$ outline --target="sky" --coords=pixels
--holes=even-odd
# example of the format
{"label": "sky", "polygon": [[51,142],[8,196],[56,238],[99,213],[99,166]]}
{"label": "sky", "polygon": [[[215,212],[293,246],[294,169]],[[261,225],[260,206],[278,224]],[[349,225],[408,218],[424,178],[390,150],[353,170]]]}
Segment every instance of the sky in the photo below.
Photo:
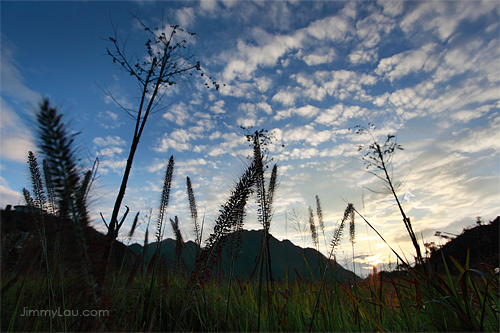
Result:
{"label": "sky", "polygon": [[[88,203],[94,228],[105,231],[99,212],[109,219],[118,192],[136,123],[105,92],[129,109],[137,109],[141,91],[137,81],[114,64],[106,52],[115,31],[128,56],[146,59],[146,40],[151,37],[137,21],[169,33],[171,23],[197,34],[186,39],[187,52],[199,61],[204,72],[220,84],[220,89],[206,88],[207,76],[201,77],[198,72],[165,89],[161,107],[149,118],[137,150],[124,201],[131,211],[118,239],[125,240],[134,216],[140,211],[140,226],[131,242],[141,242],[152,207],[151,226],[155,223],[165,170],[169,157],[174,155],[175,167],[167,218],[178,216],[184,240],[195,239],[185,184],[187,175],[191,178],[200,218],[204,219],[204,237],[209,236],[220,208],[249,162],[250,149],[244,134],[264,128],[275,136],[268,152],[278,166],[279,186],[275,195],[271,234],[281,240],[286,238],[302,247],[313,247],[308,224],[308,206],[316,212],[316,195],[320,198],[325,224],[325,238],[321,232],[319,246],[324,255],[349,201],[355,206],[397,252],[412,262],[415,254],[394,199],[385,189],[385,183],[366,169],[361,159],[367,150],[358,151],[358,145],[368,146],[373,138],[357,135],[348,128],[375,123],[374,138],[382,143],[390,133],[404,149],[394,153],[390,170],[401,201],[424,251],[423,243],[443,244],[447,241],[434,235],[436,231],[460,234],[464,228],[474,226],[479,215],[485,223],[500,215],[500,115],[499,1],[436,1],[432,2],[388,1],[208,1],[59,2],[1,1],[1,107],[0,206],[24,204],[21,194],[23,187],[30,188],[27,154],[31,150],[38,154],[35,113],[42,96],[59,106],[71,131],[76,132],[75,147],[81,168],[91,168],[96,156],[101,161]],[[387,245],[357,215],[355,247],[349,241],[348,228],[335,254],[339,263],[361,275],[370,274],[373,264],[383,270],[398,261]],[[248,201],[245,229],[259,229],[256,198]],[[168,223],[164,238],[175,237]]]}

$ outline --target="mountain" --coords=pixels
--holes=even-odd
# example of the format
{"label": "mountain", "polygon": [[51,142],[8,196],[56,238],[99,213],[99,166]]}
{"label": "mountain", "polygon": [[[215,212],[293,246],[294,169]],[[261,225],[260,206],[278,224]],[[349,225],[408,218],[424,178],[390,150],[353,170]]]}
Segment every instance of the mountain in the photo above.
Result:
{"label": "mountain", "polygon": [[[323,273],[327,258],[315,249],[296,246],[288,240],[279,241],[270,234],[269,242],[272,276],[274,280],[284,280],[288,271],[290,281],[297,279],[312,280],[319,280]],[[233,276],[240,278],[251,277],[256,278],[258,274],[258,266],[256,269],[263,234],[263,230],[241,230],[239,234],[233,233],[225,237],[220,258],[220,267],[223,275],[228,276],[232,265],[231,259],[234,247],[232,246],[239,236],[241,242],[236,248],[237,259],[234,261]],[[352,272],[345,269],[333,260],[330,260],[329,274],[333,274],[339,281],[357,280],[361,279]],[[167,239],[161,242],[160,258],[164,254],[167,265],[174,266],[175,262],[176,241],[172,239]],[[193,269],[196,252],[196,246],[194,242],[190,241],[183,244],[182,258],[188,272]],[[146,262],[149,262],[155,251],[157,242],[147,245]],[[128,248],[136,254],[140,254],[144,248],[139,244],[132,244]]]}
{"label": "mountain", "polygon": [[430,258],[430,261],[434,269],[442,272],[444,269],[442,257],[446,258],[448,267],[453,271],[456,272],[455,266],[449,258],[450,256],[459,262],[461,266],[465,265],[468,252],[469,254],[470,267],[483,271],[485,271],[499,266],[499,257],[500,247],[499,243],[500,233],[499,229],[500,221],[500,217],[497,218],[488,224],[480,225],[470,229],[466,229],[459,235],[447,243],[441,248],[433,252]]}

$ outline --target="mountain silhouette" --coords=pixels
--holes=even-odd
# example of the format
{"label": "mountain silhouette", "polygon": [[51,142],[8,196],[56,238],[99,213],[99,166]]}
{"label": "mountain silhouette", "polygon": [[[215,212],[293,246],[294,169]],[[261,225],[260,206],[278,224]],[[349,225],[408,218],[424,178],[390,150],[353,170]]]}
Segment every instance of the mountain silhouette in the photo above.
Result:
{"label": "mountain silhouette", "polygon": [[[319,281],[323,273],[328,260],[324,255],[312,248],[302,248],[287,240],[280,241],[269,234],[269,243],[272,278],[276,280],[284,280],[288,274],[289,280],[314,280]],[[238,233],[232,233],[225,237],[220,255],[219,268],[223,276],[229,276],[233,262],[231,258],[236,254],[233,269],[233,276],[237,278],[257,278],[259,269],[258,262],[263,234],[263,230],[243,230]],[[164,256],[168,268],[174,268],[176,261],[176,241],[172,239],[166,239],[161,242],[160,257]],[[352,272],[345,269],[334,260],[330,260],[328,277],[334,276],[338,281],[360,280],[360,278]],[[183,264],[188,273],[193,269],[197,248],[195,242],[189,241],[183,244],[182,256]],[[156,250],[157,242],[148,244],[145,257],[146,263],[150,261]],[[143,246],[137,243],[129,246],[130,251],[138,255],[143,251]],[[238,236],[240,240],[239,246],[234,246]]]}

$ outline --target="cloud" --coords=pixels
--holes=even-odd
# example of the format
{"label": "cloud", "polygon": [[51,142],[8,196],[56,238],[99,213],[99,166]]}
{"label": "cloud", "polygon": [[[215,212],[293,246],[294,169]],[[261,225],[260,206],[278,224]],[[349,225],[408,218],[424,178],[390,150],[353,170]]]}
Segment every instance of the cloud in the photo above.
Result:
{"label": "cloud", "polygon": [[452,114],[452,118],[455,120],[466,123],[470,121],[471,120],[478,118],[489,112],[491,109],[496,108],[500,108],[500,102],[498,101],[494,104],[486,104],[479,107],[475,109],[471,109],[461,110]]}
{"label": "cloud", "polygon": [[272,97],[272,101],[274,101],[279,102],[285,106],[291,106],[295,104],[295,100],[298,98],[300,93],[297,89],[293,89],[287,88],[287,90],[281,89]]}
{"label": "cloud", "polygon": [[210,110],[216,114],[222,114],[226,112],[223,108],[225,104],[225,102],[224,100],[220,100],[216,102],[215,102],[213,106],[210,107]]}
{"label": "cloud", "polygon": [[242,80],[246,81],[250,80],[254,71],[260,66],[268,67],[276,64],[277,60],[293,49],[300,47],[304,36],[303,32],[299,31],[292,36],[282,35],[273,36],[267,45],[260,46],[251,46],[246,44],[240,39],[238,40],[237,45],[238,53],[234,59],[232,59],[223,71],[223,77],[224,81],[229,82],[238,77]]}
{"label": "cloud", "polygon": [[126,165],[127,161],[127,159],[102,159],[99,164],[99,170],[103,175],[107,174],[110,170],[121,176]]}
{"label": "cloud", "polygon": [[438,64],[433,78],[435,82],[444,82],[449,80],[458,75],[467,73],[469,77],[475,75],[487,78],[489,82],[496,82],[500,81],[500,70],[498,63],[500,45],[498,40],[494,40],[486,44],[483,40],[476,37],[472,40],[467,40],[467,42],[448,49],[443,52],[442,61]]}
{"label": "cloud", "polygon": [[406,34],[410,34],[417,30],[430,31],[439,37],[443,41],[449,38],[455,31],[461,22],[466,19],[473,21],[482,16],[498,10],[498,4],[493,1],[469,2],[422,2],[410,13],[404,17],[400,24],[401,28]]}
{"label": "cloud", "polygon": [[395,26],[395,22],[393,19],[376,12],[362,20],[359,20],[356,24],[356,33],[358,38],[362,40],[362,44],[364,48],[373,48],[378,45],[381,39],[381,33],[385,34],[389,34],[393,30]]}
{"label": "cloud", "polygon": [[30,89],[24,82],[25,80],[19,69],[20,66],[15,59],[15,48],[11,42],[7,38],[4,34],[2,34],[1,57],[1,74],[0,74],[2,82],[1,89],[2,95],[6,95],[22,103],[30,103],[34,105],[38,103],[42,97],[41,94]]}
{"label": "cloud", "polygon": [[302,60],[309,66],[311,66],[323,64],[327,63],[332,62],[332,61],[336,55],[335,50],[331,48],[327,48],[329,49],[320,49],[315,50],[315,53],[302,56]]}
{"label": "cloud", "polygon": [[309,118],[315,116],[320,110],[320,109],[314,106],[310,105],[308,105],[298,108],[291,108],[284,111],[278,111],[274,117],[274,120],[280,120],[286,118],[288,118],[294,115],[297,115],[303,117]]}
{"label": "cloud", "polygon": [[437,66],[437,60],[431,56],[438,47],[434,42],[423,46],[421,49],[406,51],[387,58],[382,58],[374,72],[379,75],[387,79],[391,82],[411,73],[423,70],[427,72],[433,69]]}
{"label": "cloud", "polygon": [[337,16],[332,16],[327,18],[318,20],[312,23],[305,29],[309,35],[319,40],[327,39],[333,41],[343,41],[347,38],[347,34],[350,29],[349,23],[345,18]]}
{"label": "cloud", "polygon": [[[254,71],[259,67],[268,67],[276,65],[279,59],[284,57],[288,53],[296,49],[300,49],[308,38],[310,36],[318,40],[339,41],[345,41],[349,28],[349,24],[343,17],[333,16],[324,19],[320,19],[311,23],[308,27],[297,30],[292,34],[286,35],[276,35],[272,36],[260,29],[254,30],[254,38],[263,41],[262,45],[256,46],[249,45],[239,38],[237,42],[237,53],[232,55],[228,63],[223,72],[223,80],[229,83],[238,77],[240,80],[247,81],[251,79]],[[333,58],[334,54],[329,51],[321,56],[312,55],[304,61],[315,64],[323,63]]]}
{"label": "cloud", "polygon": [[167,137],[166,133],[162,139],[161,138],[159,145],[153,149],[158,152],[167,152],[169,148],[171,148],[177,151],[184,151],[190,149],[190,144],[188,143],[180,143],[176,141],[171,138]]}
{"label": "cloud", "polygon": [[465,128],[459,131],[453,133],[454,140],[446,143],[445,145],[449,151],[453,151],[465,153],[473,153],[486,152],[490,151],[494,153],[500,151],[500,117],[497,116],[485,126],[470,128]]}
{"label": "cloud", "polygon": [[1,116],[0,129],[0,151],[2,159],[7,159],[19,162],[26,162],[28,151],[36,152],[35,138],[32,135],[31,131],[27,128],[22,120],[7,103],[2,97],[1,100],[1,108],[0,112]]}
{"label": "cloud", "polygon": [[200,1],[200,7],[201,11],[205,13],[211,14],[213,15],[218,7],[217,2],[216,0],[202,0],[204,1]]}
{"label": "cloud", "polygon": [[127,143],[125,141],[118,136],[106,136],[105,138],[99,137],[95,137],[93,140],[94,144],[101,147],[110,146],[119,146],[124,145]]}
{"label": "cloud", "polygon": [[339,127],[344,125],[349,119],[356,118],[362,118],[368,114],[374,115],[377,113],[374,111],[370,111],[357,105],[349,106],[339,103],[331,108],[321,111],[317,118],[316,117],[315,122],[326,125]]}
{"label": "cloud", "polygon": [[106,129],[116,129],[120,127],[120,126],[124,124],[124,122],[119,119],[118,114],[115,113],[110,111],[107,111],[103,112],[99,112],[97,116],[96,120],[99,124],[101,126]]}
{"label": "cloud", "polygon": [[294,148],[291,153],[287,154],[288,155],[293,159],[309,159],[319,155],[319,151],[315,148],[304,148],[298,149],[300,148]]}
{"label": "cloud", "polygon": [[332,134],[331,131],[326,130],[322,131],[318,131],[311,125],[306,125],[302,127],[297,127],[290,130],[285,131],[283,134],[283,140],[286,142],[299,142],[303,141],[315,146],[316,146],[331,139]]}
{"label": "cloud", "polygon": [[210,134],[209,138],[210,140],[214,140],[220,138],[221,134],[221,132],[220,131],[216,131],[214,132],[211,134]]}
{"label": "cloud", "polygon": [[7,181],[2,177],[0,177],[0,205],[3,209],[5,206],[9,204],[13,205],[22,204],[25,202],[21,193],[13,190],[9,187]]}
{"label": "cloud", "polygon": [[118,146],[122,146],[127,143],[118,136],[106,136],[105,138],[99,137],[94,138],[93,143],[98,147],[102,148],[98,150],[98,154],[101,156],[113,157],[114,155],[118,155],[123,153],[123,149]]}
{"label": "cloud", "polygon": [[184,126],[185,125],[187,120],[190,118],[189,113],[189,109],[186,105],[185,103],[181,102],[173,106],[166,112],[162,115],[163,118],[175,123],[180,126]]}
{"label": "cloud", "polygon": [[348,57],[350,62],[354,64],[372,63],[378,59],[378,56],[377,49],[372,49],[368,50],[356,50],[351,52]]}
{"label": "cloud", "polygon": [[392,1],[383,0],[379,0],[378,2],[377,0],[377,4],[383,7],[383,13],[389,16],[394,17],[398,16],[403,13],[404,6],[404,2],[396,0]]}
{"label": "cloud", "polygon": [[269,78],[264,77],[260,77],[258,78],[254,78],[254,80],[256,84],[259,91],[263,93],[267,91],[272,85],[273,81]]}
{"label": "cloud", "polygon": [[166,152],[170,148],[171,148],[177,151],[181,151],[190,150],[191,146],[188,141],[199,138],[202,134],[190,131],[197,128],[191,127],[189,131],[182,129],[177,129],[170,133],[165,133],[161,139],[157,147],[154,148],[155,151],[160,152]]}
{"label": "cloud", "polygon": [[181,28],[191,28],[195,20],[195,16],[194,9],[191,7],[183,7],[183,8],[176,10],[176,15],[177,21]]}

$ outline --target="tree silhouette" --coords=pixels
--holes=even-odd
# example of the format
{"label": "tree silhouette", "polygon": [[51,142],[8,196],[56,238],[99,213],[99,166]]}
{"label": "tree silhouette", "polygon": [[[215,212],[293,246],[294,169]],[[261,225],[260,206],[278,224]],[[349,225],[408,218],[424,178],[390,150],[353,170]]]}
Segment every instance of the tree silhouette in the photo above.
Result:
{"label": "tree silhouette", "polygon": [[[388,189],[395,199],[403,220],[405,226],[416,251],[418,263],[423,264],[423,259],[418,241],[412,227],[410,219],[405,213],[400,202],[393,184],[393,180],[389,170],[393,155],[394,155],[397,150],[403,150],[402,146],[397,143],[395,135],[388,134],[384,144],[383,145],[379,144],[373,135],[373,132],[376,128],[374,124],[368,123],[369,128],[359,125],[355,126],[355,133],[360,135],[367,134],[371,136],[372,141],[366,150],[366,152],[362,159],[365,165],[368,170],[374,167],[383,172],[382,177],[372,170],[371,173],[386,183]],[[360,151],[365,148],[361,145],[357,149]]]}
{"label": "tree silhouette", "polygon": [[[126,42],[120,41],[117,35],[117,28],[114,26],[114,37],[108,37],[113,46],[111,50],[107,47],[107,53],[118,67],[136,79],[140,88],[139,106],[135,109],[128,108],[120,104],[109,91],[105,91],[115,102],[119,107],[135,120],[135,127],[128,157],[120,187],[109,223],[105,223],[108,230],[106,237],[106,245],[103,258],[105,263],[109,262],[109,257],[112,245],[118,234],[121,225],[118,221],[118,215],[121,207],[131,170],[134,157],[144,129],[149,116],[164,109],[159,106],[168,88],[186,79],[196,70],[208,79],[210,83],[205,83],[206,87],[214,86],[217,90],[220,86],[202,71],[199,61],[194,63],[194,55],[187,46],[189,37],[195,35],[175,25],[170,25],[170,31],[162,31],[157,28],[151,29],[140,20],[135,17],[150,36],[145,44],[147,52],[147,56],[140,58],[135,55],[128,59],[125,50]],[[106,273],[106,268],[102,279],[103,284]]]}

